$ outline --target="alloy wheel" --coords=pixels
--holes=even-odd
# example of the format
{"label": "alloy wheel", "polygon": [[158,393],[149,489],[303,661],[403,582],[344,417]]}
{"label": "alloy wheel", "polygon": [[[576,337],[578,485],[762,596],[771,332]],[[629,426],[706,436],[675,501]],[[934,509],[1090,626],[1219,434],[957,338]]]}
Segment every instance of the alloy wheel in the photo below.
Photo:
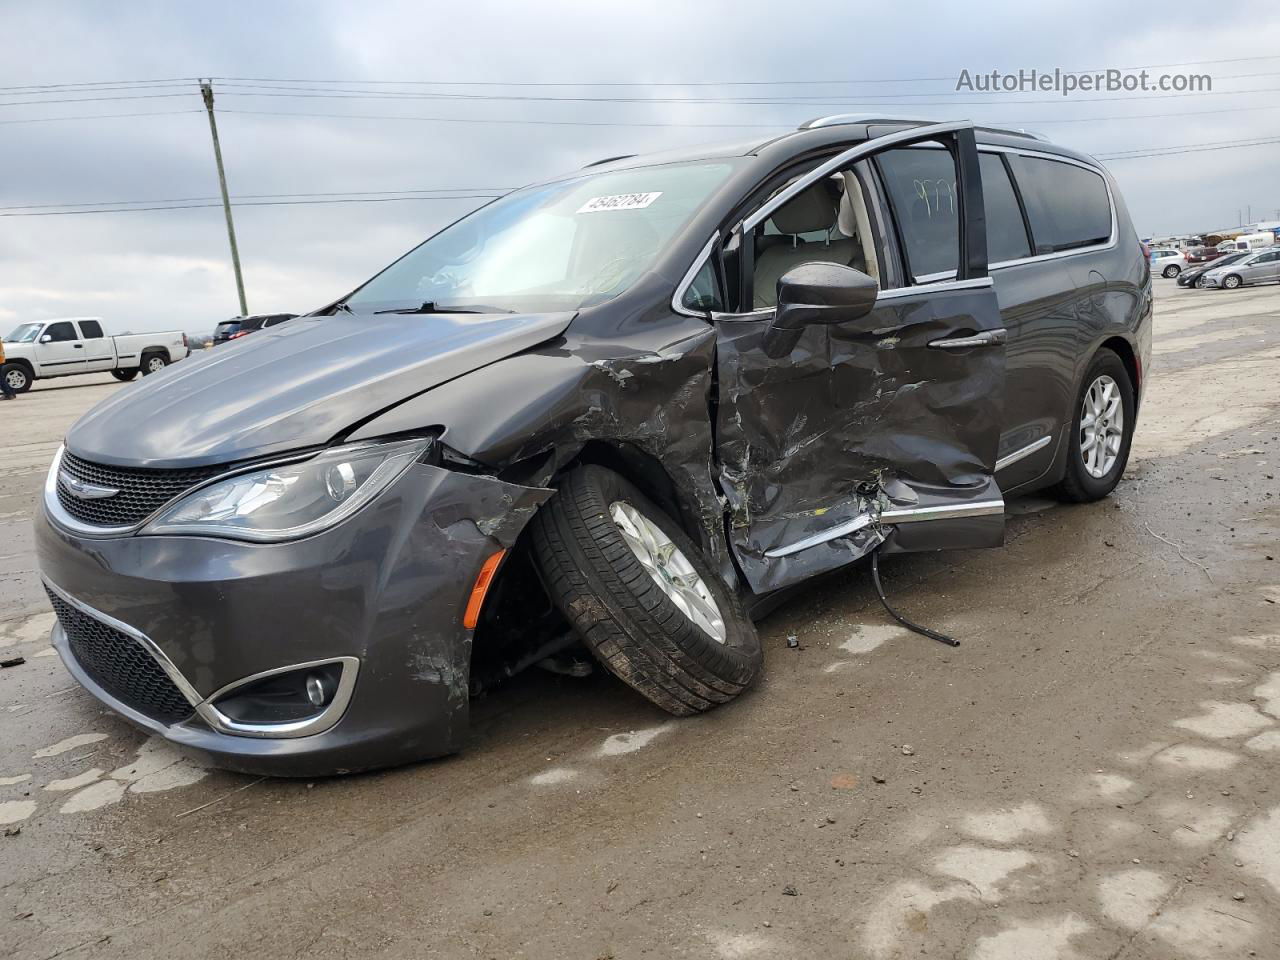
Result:
{"label": "alloy wheel", "polygon": [[25,388],[27,381],[27,376],[21,369],[12,369],[5,374],[6,384],[14,391],[20,391]]}
{"label": "alloy wheel", "polygon": [[686,556],[662,530],[626,501],[615,501],[610,507],[611,517],[632,552],[652,579],[678,609],[709,636],[723,645],[727,638],[724,618],[706,585]]}
{"label": "alloy wheel", "polygon": [[149,373],[153,373],[158,372],[166,366],[165,361],[159,357],[153,357],[148,360],[147,368]]}
{"label": "alloy wheel", "polygon": [[1080,450],[1086,471],[1097,480],[1105,476],[1114,468],[1118,459],[1124,435],[1124,408],[1119,386],[1111,376],[1104,374],[1093,380],[1083,399],[1079,431]]}

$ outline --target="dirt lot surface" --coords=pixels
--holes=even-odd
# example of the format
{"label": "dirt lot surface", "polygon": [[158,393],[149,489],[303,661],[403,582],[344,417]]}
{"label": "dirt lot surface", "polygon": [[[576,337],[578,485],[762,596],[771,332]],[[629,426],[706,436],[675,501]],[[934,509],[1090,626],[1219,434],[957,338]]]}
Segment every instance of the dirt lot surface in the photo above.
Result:
{"label": "dirt lot surface", "polygon": [[768,658],[763,682],[737,702],[697,718],[673,722],[604,674],[574,680],[533,671],[477,703],[471,747],[460,757],[367,776],[311,782],[253,780],[196,766],[114,718],[72,682],[46,642],[51,621],[35,574],[28,519],[59,436],[79,414],[120,385],[103,377],[44,384],[1,410],[5,450],[0,479],[0,653],[28,658],[0,678],[0,955],[32,960],[61,957],[709,958],[977,958],[981,960],[1280,958],[1280,314],[1280,287],[1228,292],[1180,291],[1157,279],[1156,353],[1128,476],[1110,500],[1072,508],[1037,500],[1012,504],[1005,548],[887,562],[888,591],[907,614],[964,639],[955,651],[896,628],[880,610],[862,567],[789,603],[761,625]]}

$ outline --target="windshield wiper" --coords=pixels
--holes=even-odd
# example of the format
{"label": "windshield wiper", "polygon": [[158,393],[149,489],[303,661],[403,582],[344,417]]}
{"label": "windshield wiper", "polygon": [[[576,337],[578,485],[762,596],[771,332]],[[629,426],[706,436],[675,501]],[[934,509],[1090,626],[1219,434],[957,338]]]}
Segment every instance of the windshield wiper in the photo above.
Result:
{"label": "windshield wiper", "polygon": [[416,307],[391,309],[374,311],[375,314],[480,314],[499,313],[508,314],[516,312],[499,308],[481,306],[475,307],[451,307],[438,305],[433,301],[427,301]]}

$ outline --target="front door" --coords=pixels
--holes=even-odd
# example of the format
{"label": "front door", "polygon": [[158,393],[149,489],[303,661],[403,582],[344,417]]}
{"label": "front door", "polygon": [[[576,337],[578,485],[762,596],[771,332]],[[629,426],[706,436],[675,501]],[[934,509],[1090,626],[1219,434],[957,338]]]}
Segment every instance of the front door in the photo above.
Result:
{"label": "front door", "polygon": [[73,321],[57,321],[48,324],[38,339],[35,349],[35,356],[41,376],[58,376],[84,372],[86,368],[84,346]]}
{"label": "front door", "polygon": [[[973,129],[960,123],[919,128],[854,147],[802,177],[744,220],[737,233],[744,280],[740,300],[758,309],[718,318],[717,452],[720,484],[731,509],[731,542],[741,568],[756,593],[772,590],[848,563],[879,546],[898,552],[999,545],[1003,538],[1003,500],[994,475],[1003,417],[1005,331],[987,268],[982,192]],[[952,278],[883,288],[872,313],[854,323],[806,327],[783,356],[770,356],[764,345],[773,315],[769,289],[753,290],[756,277],[776,282],[774,260],[804,261],[801,233],[819,235],[828,217],[821,205],[829,195],[837,206],[825,239],[809,248],[814,260],[835,260],[888,276],[928,277],[925,265],[951,257]],[[888,150],[929,142],[946,147],[956,167],[951,181],[920,183],[919,209],[883,204],[852,177],[836,178],[850,166]]]}

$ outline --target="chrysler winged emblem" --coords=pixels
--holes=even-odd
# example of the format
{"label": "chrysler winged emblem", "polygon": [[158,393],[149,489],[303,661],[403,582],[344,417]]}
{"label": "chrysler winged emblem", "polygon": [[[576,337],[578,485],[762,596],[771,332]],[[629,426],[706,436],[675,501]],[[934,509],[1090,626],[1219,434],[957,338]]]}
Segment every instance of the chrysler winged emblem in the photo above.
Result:
{"label": "chrysler winged emblem", "polygon": [[60,480],[69,493],[82,500],[91,500],[111,497],[120,492],[118,488],[109,487],[85,482],[74,477],[64,471],[60,471]]}

